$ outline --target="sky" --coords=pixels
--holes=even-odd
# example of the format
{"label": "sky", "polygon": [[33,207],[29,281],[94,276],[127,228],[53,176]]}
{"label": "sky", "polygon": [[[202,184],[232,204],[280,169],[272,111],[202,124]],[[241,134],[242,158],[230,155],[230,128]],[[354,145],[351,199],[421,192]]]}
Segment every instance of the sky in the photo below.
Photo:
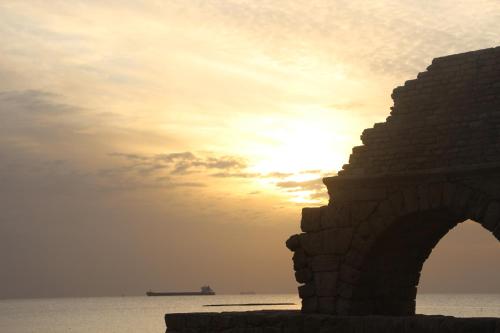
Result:
{"label": "sky", "polygon": [[[296,292],[290,253],[283,245],[288,236],[299,232],[300,208],[325,204],[328,200],[320,178],[334,175],[347,161],[352,147],[360,144],[361,131],[388,117],[392,89],[426,69],[434,57],[498,45],[500,34],[500,4],[497,0],[457,1],[340,1],[180,0],[158,1],[32,1],[0,1],[0,202],[0,298],[120,295],[139,295],[148,290],[191,290],[208,283],[220,294],[252,290],[265,293]],[[422,292],[500,292],[500,249],[492,236],[471,221],[447,234],[426,264],[420,285]]]}

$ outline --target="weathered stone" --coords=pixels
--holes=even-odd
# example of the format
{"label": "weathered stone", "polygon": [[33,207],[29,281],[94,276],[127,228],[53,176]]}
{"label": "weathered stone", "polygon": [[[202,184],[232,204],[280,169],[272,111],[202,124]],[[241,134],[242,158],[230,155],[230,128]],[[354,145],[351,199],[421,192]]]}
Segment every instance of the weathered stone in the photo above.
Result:
{"label": "weathered stone", "polygon": [[301,269],[306,267],[308,263],[308,259],[306,255],[304,250],[299,248],[295,251],[292,259],[294,264],[294,270],[296,270]]}
{"label": "weathered stone", "polygon": [[397,216],[397,212],[393,209],[392,202],[389,200],[385,200],[381,202],[380,203],[377,208],[377,215],[385,218],[390,219],[396,216]]}
{"label": "weathered stone", "polygon": [[337,228],[342,227],[350,227],[352,223],[351,220],[351,211],[349,206],[344,204],[336,204],[333,208],[333,221],[332,219],[333,225],[331,226]]}
{"label": "weathered stone", "polygon": [[454,211],[460,216],[465,215],[466,212],[468,207],[468,203],[473,195],[473,191],[469,188],[461,185],[457,187],[456,186],[455,195],[453,201],[452,207],[454,207]]}
{"label": "weathered stone", "polygon": [[321,215],[320,228],[323,229],[331,228],[337,226],[334,211],[334,207],[330,206],[323,206],[319,208],[321,209]]}
{"label": "weathered stone", "polygon": [[481,193],[477,193],[477,194],[474,200],[469,203],[468,204],[468,210],[466,213],[466,217],[475,221],[482,221],[485,213],[490,201],[489,198]]}
{"label": "weathered stone", "polygon": [[313,272],[332,271],[338,271],[339,266],[340,262],[340,256],[336,255],[319,255],[312,257],[310,260],[310,266]]}
{"label": "weathered stone", "polygon": [[356,284],[358,280],[361,272],[357,269],[346,264],[341,265],[340,276],[340,280],[344,282],[346,282],[350,284]]}
{"label": "weathered stone", "polygon": [[[445,57],[435,60],[428,70],[393,91],[394,105],[386,122],[376,124],[362,133],[363,146],[354,148],[349,161],[336,176],[322,179],[330,195],[329,206],[304,209],[301,225],[304,233],[286,243],[296,253],[293,259],[299,280],[313,280],[315,287],[315,296],[336,298],[333,314],[342,315],[357,314],[414,315],[416,290],[422,266],[436,244],[455,225],[467,219],[475,219],[500,239],[500,87],[498,74],[500,70],[500,47]],[[311,293],[305,287],[300,294],[309,300]],[[316,298],[315,312],[323,311]],[[411,325],[400,328],[410,330],[416,327]],[[434,330],[434,322],[428,330]]]}
{"label": "weathered stone", "polygon": [[311,297],[307,298],[303,298],[302,301],[302,312],[305,313],[313,313],[317,312],[318,305],[317,298],[318,297]]}
{"label": "weathered stone", "polygon": [[299,235],[295,234],[297,235],[292,235],[286,242],[286,247],[292,251],[294,251],[300,247]]}
{"label": "weathered stone", "polygon": [[321,296],[335,296],[337,283],[338,272],[316,272],[314,275],[314,282],[316,291],[316,295]]}
{"label": "weathered stone", "polygon": [[[344,316],[332,315],[328,313],[340,312],[330,305],[333,298],[321,298],[313,300],[312,304],[317,304],[309,313],[285,310],[238,312],[212,313],[166,314],[165,319],[168,333],[191,333],[214,332],[237,333],[272,333],[276,332],[293,333],[327,332],[344,333],[390,333],[394,332],[409,333],[499,333],[500,319],[496,318],[458,318],[446,316],[431,316],[421,315],[400,317],[388,316]],[[183,320],[178,325],[174,325],[181,316]],[[325,314],[312,313],[314,312],[325,312]],[[207,323],[203,326],[198,324],[203,322]]]}
{"label": "weathered stone", "polygon": [[333,297],[318,297],[318,311],[319,313],[330,314],[334,314],[335,312],[335,298]]}
{"label": "weathered stone", "polygon": [[300,283],[306,283],[312,280],[313,279],[313,275],[311,270],[308,268],[304,268],[296,271],[295,274],[296,281]]}
{"label": "weathered stone", "polygon": [[298,292],[301,299],[302,297],[302,299],[315,296],[315,285],[311,283],[303,285],[302,285],[298,287]]}
{"label": "weathered stone", "polygon": [[321,216],[321,208],[303,208],[302,211],[301,228],[303,232],[311,232],[318,231],[320,228]]}
{"label": "weathered stone", "polygon": [[312,256],[324,253],[324,245],[325,233],[315,232],[317,233],[306,233],[300,235],[300,245],[307,255]]}
{"label": "weathered stone", "polygon": [[353,232],[353,228],[336,228],[334,229],[330,229],[323,231],[324,239],[324,253],[333,254],[339,254],[346,253],[351,243]]}
{"label": "weathered stone", "polygon": [[356,288],[352,285],[348,283],[341,281],[340,281],[338,286],[337,289],[337,293],[340,297],[347,298],[351,298],[353,294],[353,289]]}
{"label": "weathered stone", "polygon": [[404,197],[402,191],[398,191],[398,192],[391,194],[391,195],[388,200],[390,201],[392,208],[393,211],[396,216],[398,216],[402,214],[404,210]]}
{"label": "weathered stone", "polygon": [[419,209],[424,211],[430,209],[431,205],[431,204],[429,200],[428,190],[428,186],[426,185],[420,185],[418,186],[417,187],[417,192],[419,204]]}
{"label": "weathered stone", "polygon": [[500,203],[495,201],[490,203],[487,207],[485,214],[483,218],[482,225],[487,229],[493,232],[499,224],[500,220]]}
{"label": "weathered stone", "polygon": [[353,246],[357,247],[359,249],[363,248],[365,249],[369,246],[371,246],[371,241],[381,233],[394,221],[395,217],[389,216],[382,216],[377,213],[377,215],[374,215],[369,219],[365,221],[360,225],[356,231],[356,236],[360,236],[363,240],[362,241],[363,245],[360,246],[358,243],[359,241],[359,237],[357,238],[358,242],[353,242]]}
{"label": "weathered stone", "polygon": [[445,207],[451,207],[453,203],[453,197],[454,199],[456,185],[451,183],[447,183],[444,185],[443,194],[443,203]]}
{"label": "weathered stone", "polygon": [[336,314],[339,315],[349,315],[351,312],[351,305],[352,301],[350,299],[346,299],[338,297],[336,300]]}
{"label": "weathered stone", "polygon": [[355,226],[356,225],[365,220],[374,212],[376,207],[377,207],[378,202],[376,201],[363,201],[365,202],[360,202],[356,207],[356,209],[352,210],[352,222]]}
{"label": "weathered stone", "polygon": [[403,191],[404,203],[405,211],[409,213],[417,212],[419,209],[419,203],[416,188],[410,187],[406,188],[404,188]]}

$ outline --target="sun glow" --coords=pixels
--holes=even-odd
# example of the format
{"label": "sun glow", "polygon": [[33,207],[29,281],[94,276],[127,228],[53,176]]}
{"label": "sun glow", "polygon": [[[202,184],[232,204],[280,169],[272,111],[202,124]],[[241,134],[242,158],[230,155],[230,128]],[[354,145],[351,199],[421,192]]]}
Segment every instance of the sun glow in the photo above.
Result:
{"label": "sun glow", "polygon": [[345,116],[341,116],[333,109],[309,106],[300,108],[300,112],[294,110],[288,113],[288,117],[269,117],[257,119],[247,119],[245,128],[254,130],[253,135],[257,137],[252,146],[246,147],[245,153],[249,158],[250,164],[249,171],[263,176],[255,179],[259,187],[267,191],[279,192],[287,200],[298,204],[325,201],[326,195],[320,195],[324,190],[321,180],[324,176],[333,175],[346,161],[350,151],[351,133],[355,123],[353,119]]}
{"label": "sun glow", "polygon": [[[334,120],[334,111],[309,107],[309,110],[301,112],[301,116],[277,119],[269,118],[261,122],[262,129],[257,135],[265,142],[253,148],[250,154],[259,158],[253,166],[252,170],[263,173],[278,172],[300,174],[294,177],[307,177],[307,171],[330,173],[339,169],[346,160],[350,149],[346,143],[351,140],[349,133],[350,121],[344,117]],[[293,180],[301,180],[299,178]]]}

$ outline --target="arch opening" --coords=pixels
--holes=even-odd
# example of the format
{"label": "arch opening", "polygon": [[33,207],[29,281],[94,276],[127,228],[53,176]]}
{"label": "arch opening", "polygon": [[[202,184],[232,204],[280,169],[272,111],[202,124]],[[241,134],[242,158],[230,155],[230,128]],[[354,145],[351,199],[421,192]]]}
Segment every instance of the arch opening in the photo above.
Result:
{"label": "arch opening", "polygon": [[368,313],[380,315],[411,315],[415,313],[417,289],[419,283],[421,271],[425,262],[438,242],[456,225],[467,219],[456,215],[445,209],[436,209],[425,212],[415,213],[396,219],[374,242],[360,269],[361,273],[360,278],[352,296],[352,314],[363,314]]}

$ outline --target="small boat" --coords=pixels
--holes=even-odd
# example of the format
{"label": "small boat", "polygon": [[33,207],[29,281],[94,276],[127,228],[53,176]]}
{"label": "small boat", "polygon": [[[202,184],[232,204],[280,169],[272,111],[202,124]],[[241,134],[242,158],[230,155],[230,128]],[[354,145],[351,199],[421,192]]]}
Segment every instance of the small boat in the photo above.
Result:
{"label": "small boat", "polygon": [[215,292],[207,285],[208,286],[203,286],[201,287],[199,292],[156,292],[150,291],[146,292],[147,297],[148,296],[202,296],[215,295]]}

